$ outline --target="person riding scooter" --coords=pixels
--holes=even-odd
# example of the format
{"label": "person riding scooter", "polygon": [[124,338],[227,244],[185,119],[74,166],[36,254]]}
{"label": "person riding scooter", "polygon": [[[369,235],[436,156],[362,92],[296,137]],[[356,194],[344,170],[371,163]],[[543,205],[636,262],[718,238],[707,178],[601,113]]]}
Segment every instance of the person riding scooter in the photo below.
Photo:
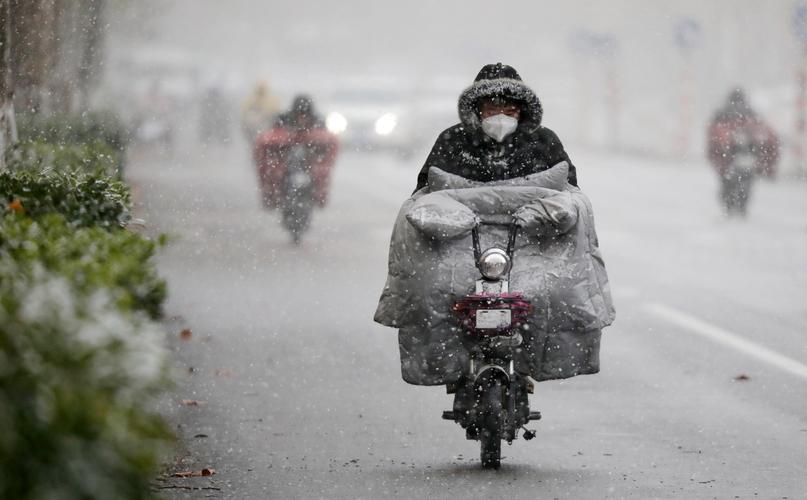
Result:
{"label": "person riding scooter", "polygon": [[720,196],[723,207],[728,215],[745,215],[753,179],[758,175],[763,175],[771,179],[775,177],[775,169],[779,155],[778,139],[775,133],[750,106],[743,89],[732,89],[724,106],[717,111],[708,129],[708,157],[720,179]]}
{"label": "person riding scooter", "polygon": [[516,70],[510,66],[498,63],[484,66],[475,79],[474,84],[463,92],[459,99],[459,115],[461,122],[447,129],[440,134],[418,176],[416,190],[423,188],[427,183],[429,168],[434,167],[476,181],[492,181],[520,177],[545,170],[565,160],[569,166],[569,183],[577,187],[576,170],[557,135],[547,127],[542,126],[543,109],[540,101],[532,89],[525,85]]}
{"label": "person riding scooter", "polygon": [[199,126],[199,139],[204,144],[214,143],[223,144],[230,142],[230,134],[231,122],[229,114],[229,104],[222,89],[217,86],[211,86],[206,91],[203,98],[200,103]]}
{"label": "person riding scooter", "polygon": [[280,198],[283,176],[285,172],[286,155],[293,145],[303,145],[313,151],[310,167],[315,185],[315,199],[318,206],[324,207],[327,203],[331,172],[338,150],[338,138],[328,131],[322,118],[316,113],[312,99],[308,96],[302,94],[295,97],[290,110],[279,115],[271,129],[256,138],[254,148],[254,158],[257,168],[262,194],[262,200],[265,208],[276,208]]}
{"label": "person riding scooter", "polygon": [[541,102],[513,68],[499,63],[483,67],[473,84],[459,98],[460,123],[442,132],[418,177],[416,192],[403,204],[394,227],[390,245],[388,277],[374,318],[377,323],[398,329],[402,376],[406,382],[417,385],[445,385],[448,393],[454,394],[454,406],[442,416],[464,427],[467,438],[480,441],[482,466],[498,468],[502,441],[512,442],[522,429],[525,440],[536,435],[523,426],[541,415],[529,410],[528,393],[533,392],[533,382],[598,373],[600,333],[615,317],[604,265],[597,244],[590,202],[577,186],[576,171],[556,134],[542,126]]}
{"label": "person riding scooter", "polygon": [[316,112],[311,97],[299,94],[293,101],[292,108],[278,117],[273,127],[255,140],[254,157],[258,173],[263,206],[268,209],[283,207],[284,224],[291,231],[295,242],[299,242],[300,233],[307,228],[310,214],[310,205],[324,207],[327,202],[331,171],[337,155],[338,143],[336,136],[328,131],[323,121]]}
{"label": "person riding scooter", "polygon": [[280,105],[278,99],[270,90],[268,84],[264,82],[260,82],[242,104],[241,113],[241,127],[245,138],[251,146],[254,142],[256,137],[270,128],[277,116],[280,110]]}

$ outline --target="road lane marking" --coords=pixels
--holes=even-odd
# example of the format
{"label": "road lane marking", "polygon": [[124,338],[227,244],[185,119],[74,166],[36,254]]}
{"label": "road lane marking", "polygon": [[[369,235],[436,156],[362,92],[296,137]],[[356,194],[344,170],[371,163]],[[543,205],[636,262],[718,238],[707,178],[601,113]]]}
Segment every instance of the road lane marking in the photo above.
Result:
{"label": "road lane marking", "polygon": [[803,378],[807,379],[807,365],[765,347],[686,313],[664,304],[654,302],[643,305],[648,311],[673,323],[689,331],[718,342],[757,359],[758,360],[785,371]]}

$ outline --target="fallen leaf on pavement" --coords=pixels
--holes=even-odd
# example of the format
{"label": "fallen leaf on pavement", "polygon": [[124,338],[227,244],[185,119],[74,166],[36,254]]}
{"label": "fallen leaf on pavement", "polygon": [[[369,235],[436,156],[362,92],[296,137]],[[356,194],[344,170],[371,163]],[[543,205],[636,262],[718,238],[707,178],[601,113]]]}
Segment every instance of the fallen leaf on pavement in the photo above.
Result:
{"label": "fallen leaf on pavement", "polygon": [[191,329],[187,328],[184,329],[180,331],[180,338],[184,341],[188,341],[192,339],[193,334]]}
{"label": "fallen leaf on pavement", "polygon": [[181,404],[185,406],[200,406],[204,404],[205,404],[205,402],[200,400],[188,399],[183,399],[182,401],[181,399]]}
{"label": "fallen leaf on pavement", "polygon": [[171,477],[181,477],[179,478],[196,477],[211,476],[216,473],[215,469],[209,468],[205,468],[198,471],[185,471],[173,473]]}

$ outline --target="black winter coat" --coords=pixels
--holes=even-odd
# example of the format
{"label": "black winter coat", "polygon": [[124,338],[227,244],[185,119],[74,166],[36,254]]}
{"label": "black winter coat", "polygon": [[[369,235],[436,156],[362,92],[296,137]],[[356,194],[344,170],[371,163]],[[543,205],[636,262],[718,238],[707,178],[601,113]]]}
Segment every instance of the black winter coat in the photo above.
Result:
{"label": "black winter coat", "polygon": [[427,185],[429,167],[435,167],[471,180],[485,182],[520,177],[545,170],[558,163],[564,161],[569,163],[569,182],[573,185],[577,185],[576,171],[556,134],[550,129],[540,126],[531,130],[521,126],[500,144],[480,131],[470,131],[462,124],[457,124],[441,133],[418,176],[416,191]]}
{"label": "black winter coat", "polygon": [[[500,63],[484,66],[472,86],[465,90],[459,98],[458,109],[461,122],[449,128],[440,134],[418,176],[416,191],[427,185],[429,167],[434,167],[476,181],[489,181],[520,177],[545,170],[564,160],[569,164],[569,182],[577,187],[576,170],[557,135],[551,129],[541,126],[542,107],[538,98],[530,88],[525,85],[518,74],[512,67]],[[482,131],[478,111],[479,100],[487,97],[502,97],[516,101],[521,105],[521,110],[518,128],[500,144]]]}

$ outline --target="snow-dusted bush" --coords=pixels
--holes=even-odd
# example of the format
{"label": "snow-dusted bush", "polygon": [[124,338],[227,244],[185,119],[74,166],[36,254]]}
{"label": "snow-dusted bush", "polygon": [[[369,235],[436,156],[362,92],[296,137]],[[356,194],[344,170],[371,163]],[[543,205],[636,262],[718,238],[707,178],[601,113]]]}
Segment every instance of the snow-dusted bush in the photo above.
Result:
{"label": "snow-dusted bush", "polygon": [[160,243],[151,241],[135,233],[120,229],[111,231],[98,227],[86,227],[74,228],[63,216],[52,214],[33,219],[21,214],[10,214],[0,219],[0,256],[5,256],[15,264],[15,272],[8,279],[27,277],[38,267],[65,277],[78,292],[88,294],[99,288],[106,290],[112,300],[122,309],[143,312],[154,318],[159,318],[166,295],[165,283],[158,275],[151,259]]}
{"label": "snow-dusted bush", "polygon": [[62,214],[72,226],[100,226],[108,228],[118,228],[125,224],[130,218],[129,206],[130,200],[129,190],[127,186],[103,173],[86,173],[72,170],[60,171],[47,170],[42,172],[18,171],[0,171],[0,216],[13,211],[35,217],[52,213]]}
{"label": "snow-dusted bush", "polygon": [[[58,151],[58,164],[37,163],[36,151],[28,167],[0,173],[0,499],[137,499],[154,497],[150,486],[162,449],[172,439],[164,422],[153,409],[152,399],[165,387],[167,365],[160,327],[154,320],[160,316],[166,288],[151,260],[158,243],[121,228],[129,218],[129,189],[109,176],[109,171],[85,172],[108,160],[91,156],[106,149],[80,146],[69,151],[50,145],[41,151]],[[88,164],[78,161],[86,152]]]}
{"label": "snow-dusted bush", "polygon": [[116,150],[100,140],[77,144],[65,144],[30,140],[17,143],[7,150],[6,161],[10,170],[17,171],[40,172],[77,170],[87,173],[104,175],[109,177],[120,178],[122,161],[122,152]]}
{"label": "snow-dusted bush", "polygon": [[80,293],[71,281],[35,263],[30,273],[18,274],[18,263],[7,254],[0,254],[0,430],[0,498],[31,499],[101,499],[150,497],[149,478],[158,464],[160,448],[168,443],[169,435],[163,422],[151,411],[149,402],[165,384],[166,360],[159,327],[144,315],[123,310],[117,304],[112,291],[99,287],[91,293]]}
{"label": "snow-dusted bush", "polygon": [[99,140],[116,151],[123,152],[129,142],[131,134],[118,116],[110,112],[87,112],[89,113],[58,115],[45,118],[40,115],[20,114],[17,118],[17,122],[20,138],[25,141],[43,141],[61,145],[78,144],[89,144]]}

